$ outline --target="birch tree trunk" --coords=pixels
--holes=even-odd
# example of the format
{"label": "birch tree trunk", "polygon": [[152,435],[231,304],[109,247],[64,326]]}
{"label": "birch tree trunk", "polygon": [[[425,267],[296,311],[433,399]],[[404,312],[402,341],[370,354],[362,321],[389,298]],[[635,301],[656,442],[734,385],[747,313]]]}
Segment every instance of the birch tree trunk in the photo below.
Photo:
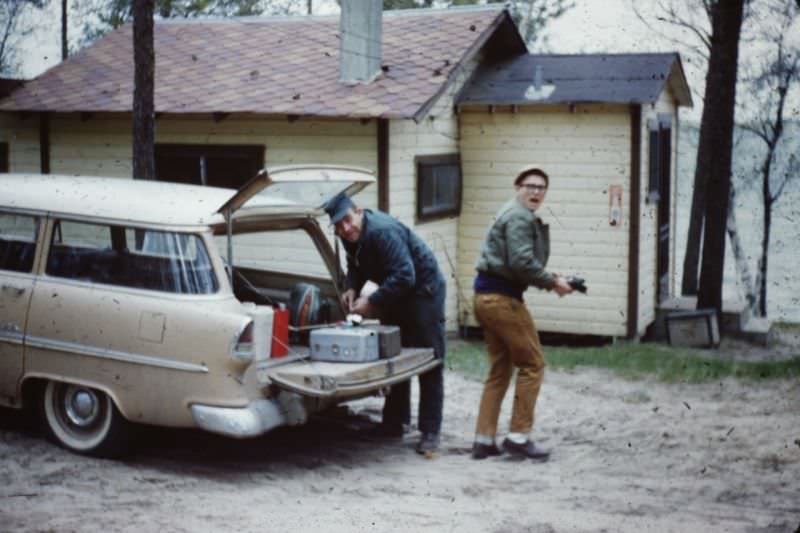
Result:
{"label": "birch tree trunk", "polygon": [[747,255],[741,240],[741,236],[738,230],[738,226],[735,211],[735,189],[731,188],[730,198],[726,228],[731,245],[731,249],[735,264],[735,268],[739,282],[742,288],[746,304],[746,312],[745,321],[751,316],[755,315],[757,303],[756,290],[757,284],[753,283],[753,279],[751,274]]}

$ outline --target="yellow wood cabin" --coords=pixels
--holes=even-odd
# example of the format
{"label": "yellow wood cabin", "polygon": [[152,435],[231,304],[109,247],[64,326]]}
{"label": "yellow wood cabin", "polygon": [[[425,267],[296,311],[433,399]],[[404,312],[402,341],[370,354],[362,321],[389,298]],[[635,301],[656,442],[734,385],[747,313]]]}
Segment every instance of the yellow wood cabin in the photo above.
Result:
{"label": "yellow wood cabin", "polygon": [[[470,311],[475,259],[494,212],[513,192],[513,178],[522,165],[540,165],[552,178],[542,218],[552,227],[551,270],[586,277],[590,292],[562,299],[532,289],[525,293],[540,331],[636,338],[654,321],[657,303],[675,292],[674,218],[678,107],[692,103],[678,54],[580,55],[531,55],[505,7],[485,6],[441,10],[407,10],[382,13],[382,23],[359,27],[339,17],[314,17],[157,21],[155,27],[156,175],[157,179],[237,188],[264,166],[303,163],[354,165],[374,170],[378,184],[355,197],[358,205],[391,213],[419,233],[431,245],[448,280],[448,330],[476,325]],[[12,90],[0,103],[0,171],[96,175],[132,179],[133,28],[128,23],[40,76]],[[313,271],[286,241],[284,249],[269,252],[297,260],[297,269]],[[246,257],[255,264],[264,253],[255,242]]]}

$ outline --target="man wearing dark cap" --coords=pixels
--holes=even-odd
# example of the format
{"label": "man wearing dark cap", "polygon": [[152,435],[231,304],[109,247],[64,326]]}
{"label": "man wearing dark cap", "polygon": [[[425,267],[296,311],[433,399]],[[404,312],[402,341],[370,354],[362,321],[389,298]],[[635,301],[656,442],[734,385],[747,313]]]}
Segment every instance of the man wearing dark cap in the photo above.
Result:
{"label": "man wearing dark cap", "polygon": [[[398,220],[384,213],[356,207],[348,196],[340,194],[326,204],[325,209],[347,253],[347,289],[341,298],[347,311],[365,316],[380,316],[384,323],[398,325],[401,330],[402,346],[407,347],[431,347],[437,358],[443,359],[445,354],[444,307],[446,285],[434,255],[425,242]],[[421,454],[433,452],[439,448],[443,401],[443,365],[438,366],[419,376],[420,394],[418,426],[422,435],[416,451]],[[407,381],[393,386],[384,404],[381,431],[386,436],[402,437],[404,425],[410,424],[410,382]],[[379,288],[368,296],[358,296],[366,281],[373,281]]]}

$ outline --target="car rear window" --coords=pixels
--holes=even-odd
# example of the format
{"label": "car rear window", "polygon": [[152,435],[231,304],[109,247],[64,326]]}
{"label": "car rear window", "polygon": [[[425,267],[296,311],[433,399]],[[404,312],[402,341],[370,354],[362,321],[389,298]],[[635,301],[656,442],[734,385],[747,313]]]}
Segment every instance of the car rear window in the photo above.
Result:
{"label": "car rear window", "polygon": [[30,272],[33,266],[36,244],[36,237],[38,229],[38,218],[33,216],[7,213],[0,213],[0,270],[6,270],[20,272]]}
{"label": "car rear window", "polygon": [[198,235],[109,225],[93,224],[59,219],[55,224],[46,269],[47,275],[91,282],[182,294],[208,294],[216,292],[220,287],[202,238]]}

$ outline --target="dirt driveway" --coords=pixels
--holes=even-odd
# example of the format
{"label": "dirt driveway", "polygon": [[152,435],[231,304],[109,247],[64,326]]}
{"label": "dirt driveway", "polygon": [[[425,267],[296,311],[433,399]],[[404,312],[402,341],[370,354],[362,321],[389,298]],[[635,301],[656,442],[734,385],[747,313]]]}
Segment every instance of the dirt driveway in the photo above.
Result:
{"label": "dirt driveway", "polygon": [[536,464],[504,457],[475,461],[468,456],[481,385],[447,372],[443,451],[437,458],[427,459],[414,454],[415,433],[400,441],[377,441],[366,438],[366,418],[378,416],[380,403],[373,398],[353,405],[348,416],[332,416],[301,428],[283,429],[256,440],[234,441],[195,431],[145,429],[144,442],[137,453],[124,461],[95,460],[68,453],[23,430],[17,416],[0,410],[0,530],[35,532],[405,532],[409,531],[468,532],[656,531],[795,532],[800,525],[800,382],[777,380],[756,385],[730,381],[701,385],[671,385],[626,381],[596,369],[571,373],[549,371],[538,407],[537,433],[542,443],[555,449],[550,463]]}

